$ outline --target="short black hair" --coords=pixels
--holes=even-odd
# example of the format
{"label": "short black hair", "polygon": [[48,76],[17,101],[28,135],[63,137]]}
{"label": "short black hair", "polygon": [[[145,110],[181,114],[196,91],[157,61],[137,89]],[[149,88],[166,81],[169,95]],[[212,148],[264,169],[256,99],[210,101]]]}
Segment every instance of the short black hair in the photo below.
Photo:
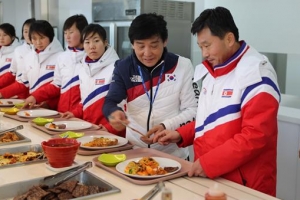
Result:
{"label": "short black hair", "polygon": [[28,19],[23,23],[22,28],[22,34],[20,35],[22,35],[21,39],[24,40],[23,29],[24,31],[24,26],[27,25],[30,27],[32,23],[36,21],[36,19],[34,18],[30,18]]}
{"label": "short black hair", "polygon": [[146,14],[142,14],[136,17],[132,22],[129,28],[128,36],[130,40],[131,44],[133,44],[135,39],[136,40],[140,40],[147,39],[153,36],[158,35],[163,41],[164,42],[167,40],[168,36],[167,23],[162,15],[158,15],[155,13],[148,13]]}
{"label": "short black hair", "polygon": [[103,40],[103,41],[107,40],[107,37],[105,29],[100,25],[98,24],[92,24],[94,23],[90,24],[83,29],[82,34],[82,41],[84,41],[87,37],[87,36],[91,34],[93,35],[97,33],[98,33],[98,34]]}
{"label": "short black hair", "polygon": [[10,36],[12,38],[17,38],[16,35],[15,29],[14,26],[8,23],[4,23],[0,25],[0,29],[6,34]]}
{"label": "short black hair", "polygon": [[48,21],[44,20],[37,20],[31,24],[29,31],[29,37],[31,41],[32,39],[32,34],[35,33],[36,33],[40,35],[44,35],[49,38],[51,44],[52,40],[53,42],[54,34],[54,30],[52,26]]}
{"label": "short black hair", "polygon": [[75,15],[74,15],[66,19],[66,20],[63,27],[63,31],[65,31],[70,28],[75,24],[77,29],[80,31],[80,34],[84,28],[88,25],[88,22],[85,16],[81,14],[77,14]]}
{"label": "short black hair", "polygon": [[199,16],[193,23],[192,26],[191,31],[193,35],[200,32],[201,31],[205,28],[209,28],[212,34],[213,35],[223,39],[226,34],[226,33],[231,32],[234,34],[236,42],[237,41],[239,40],[239,31],[229,10],[223,7],[217,7],[213,9],[207,9],[202,12]]}

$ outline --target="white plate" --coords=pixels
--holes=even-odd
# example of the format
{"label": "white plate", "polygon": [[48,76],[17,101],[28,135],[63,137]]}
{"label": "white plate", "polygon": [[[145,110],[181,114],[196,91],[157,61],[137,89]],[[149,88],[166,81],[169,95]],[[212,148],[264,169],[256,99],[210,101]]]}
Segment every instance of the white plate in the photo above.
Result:
{"label": "white plate", "polygon": [[[94,150],[98,149],[102,149],[113,148],[125,145],[128,143],[128,140],[125,138],[117,136],[111,135],[92,135],[90,136],[85,136],[77,139],[78,142],[81,142],[81,146],[80,147],[87,149],[94,149]],[[118,139],[118,144],[116,145],[104,147],[92,147],[84,146],[82,145],[88,142],[92,141],[96,138],[100,138],[101,137],[113,139],[114,138]]]}
{"label": "white plate", "polygon": [[158,162],[160,167],[178,167],[178,169],[176,171],[172,172],[162,175],[143,176],[139,175],[134,175],[125,173],[125,169],[129,162],[133,161],[138,162],[142,157],[139,158],[129,159],[122,162],[116,165],[116,170],[121,173],[127,176],[136,178],[145,179],[150,179],[162,177],[171,175],[172,174],[177,173],[181,168],[181,164],[178,162],[174,160],[168,158],[156,157],[151,157]]}
{"label": "white plate", "polygon": [[75,167],[78,166],[78,163],[74,161],[72,165],[68,167],[56,168],[52,167],[47,161],[45,164],[47,169],[48,169],[55,172],[59,172],[67,170]]}
{"label": "white plate", "polygon": [[[24,101],[25,100],[17,99],[0,99],[0,103],[1,101],[0,106],[0,107],[4,107],[11,106],[13,107],[15,103],[16,104],[23,103]],[[11,104],[9,103],[7,102],[11,102]]]}
{"label": "white plate", "polygon": [[[58,114],[58,112],[53,110],[41,109],[36,109],[34,110],[24,110],[17,112],[17,115],[21,117],[27,118],[40,117],[44,117],[56,115]],[[29,115],[28,117],[26,114],[27,112]]]}
{"label": "white plate", "polygon": [[64,129],[58,129],[50,128],[49,126],[51,123],[47,123],[45,126],[45,128],[50,129],[48,130],[63,132],[67,131],[80,130],[89,128],[93,125],[91,123],[83,121],[56,121],[52,122],[52,123],[55,124],[59,125],[60,124],[65,124],[66,126],[66,128]]}

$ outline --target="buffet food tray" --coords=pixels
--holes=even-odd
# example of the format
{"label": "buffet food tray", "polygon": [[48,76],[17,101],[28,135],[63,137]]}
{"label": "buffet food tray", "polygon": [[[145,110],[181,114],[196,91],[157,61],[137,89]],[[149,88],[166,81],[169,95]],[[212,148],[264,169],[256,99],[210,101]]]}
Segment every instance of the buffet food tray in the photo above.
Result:
{"label": "buffet food tray", "polygon": [[[1,148],[0,151],[0,156],[6,153],[15,153],[24,152],[33,151],[39,153],[43,153],[43,150],[40,144],[35,144],[33,145],[29,145],[16,147],[6,148]],[[43,156],[43,157],[39,158],[41,159],[36,160],[21,162],[14,163],[12,164],[0,165],[0,171],[2,168],[6,168],[16,166],[26,165],[30,164],[39,163],[47,161],[47,158]]]}
{"label": "buffet food tray", "polygon": [[[75,180],[79,181],[79,183],[89,186],[97,186],[106,190],[99,193],[89,195],[81,197],[75,198],[72,199],[81,200],[88,199],[103,196],[108,194],[117,193],[121,191],[120,189],[116,187],[102,179],[85,170],[78,175],[69,180]],[[0,199],[3,200],[13,199],[13,197],[26,193],[31,187],[39,185],[42,183],[45,177],[39,177],[41,178],[30,179],[30,180],[18,182],[14,183],[6,184],[0,187]]]}
{"label": "buffet food tray", "polygon": [[[0,146],[8,145],[12,144],[21,143],[28,142],[32,142],[30,141],[32,140],[27,137],[23,135],[17,131],[7,131],[10,132],[14,133],[18,136],[19,140],[15,141],[7,142],[1,142],[0,140]],[[1,138],[2,134],[2,132],[0,135]],[[3,134],[5,134],[4,132]]]}
{"label": "buffet food tray", "polygon": [[117,153],[120,154],[124,154],[126,155],[126,159],[130,159],[140,157],[160,157],[172,159],[180,163],[181,165],[181,169],[176,173],[170,175],[157,178],[149,179],[143,179],[130,177],[123,174],[122,174],[116,170],[116,167],[110,167],[103,164],[98,160],[98,156],[94,158],[93,159],[93,163],[94,161],[95,165],[108,171],[119,177],[120,177],[132,183],[139,185],[147,185],[157,183],[161,181],[164,181],[180,177],[187,175],[188,172],[191,168],[193,163],[172,155],[159,151],[155,149],[147,148],[138,148],[136,149],[129,150],[125,151],[121,151]]}

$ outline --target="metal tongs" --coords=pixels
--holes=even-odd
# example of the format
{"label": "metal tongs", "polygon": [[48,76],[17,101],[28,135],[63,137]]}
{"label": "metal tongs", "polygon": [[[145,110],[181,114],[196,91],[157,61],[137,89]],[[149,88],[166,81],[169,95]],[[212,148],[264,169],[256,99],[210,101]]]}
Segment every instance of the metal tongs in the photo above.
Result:
{"label": "metal tongs", "polygon": [[0,132],[0,136],[2,133],[11,132],[9,131],[14,131],[18,130],[23,129],[23,125],[19,125],[19,126],[5,130],[1,130]]}
{"label": "metal tongs", "polygon": [[83,164],[65,171],[61,172],[58,173],[50,176],[48,176],[43,179],[41,184],[47,185],[50,187],[51,187],[59,185],[64,182],[70,179],[79,174],[88,168],[92,167],[92,162],[90,161]]}
{"label": "metal tongs", "polygon": [[142,197],[139,199],[137,200],[151,200],[158,192],[162,190],[162,188],[166,187],[165,186],[163,182],[158,182],[160,183],[157,183],[153,189],[152,189]]}
{"label": "metal tongs", "polygon": [[[127,127],[133,131],[134,131],[142,136],[145,136],[145,134],[144,134],[132,127],[127,124],[123,123],[125,122],[119,121],[119,124],[120,122],[123,126]],[[110,115],[108,118],[115,120],[115,118],[114,117]]]}

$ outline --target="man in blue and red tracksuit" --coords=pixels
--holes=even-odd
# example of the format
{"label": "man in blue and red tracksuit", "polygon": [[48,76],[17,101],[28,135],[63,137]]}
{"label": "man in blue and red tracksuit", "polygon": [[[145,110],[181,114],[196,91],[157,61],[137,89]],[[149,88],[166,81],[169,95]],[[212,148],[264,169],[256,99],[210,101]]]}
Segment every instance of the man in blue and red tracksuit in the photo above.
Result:
{"label": "man in blue and red tracksuit", "polygon": [[226,8],[218,7],[214,9],[207,9],[194,21],[192,28],[192,33],[197,35],[197,41],[205,59],[202,64],[198,65],[195,70],[194,81],[202,79],[202,88],[199,100],[196,121],[173,131],[166,130],[156,134],[153,141],[162,144],[177,143],[178,146],[183,147],[194,144],[195,161],[187,175],[192,176],[205,176],[211,178],[222,177],[273,196],[276,195],[277,113],[279,105],[280,93],[278,87],[276,74],[268,59],[243,41],[239,41],[238,30],[230,13]]}

